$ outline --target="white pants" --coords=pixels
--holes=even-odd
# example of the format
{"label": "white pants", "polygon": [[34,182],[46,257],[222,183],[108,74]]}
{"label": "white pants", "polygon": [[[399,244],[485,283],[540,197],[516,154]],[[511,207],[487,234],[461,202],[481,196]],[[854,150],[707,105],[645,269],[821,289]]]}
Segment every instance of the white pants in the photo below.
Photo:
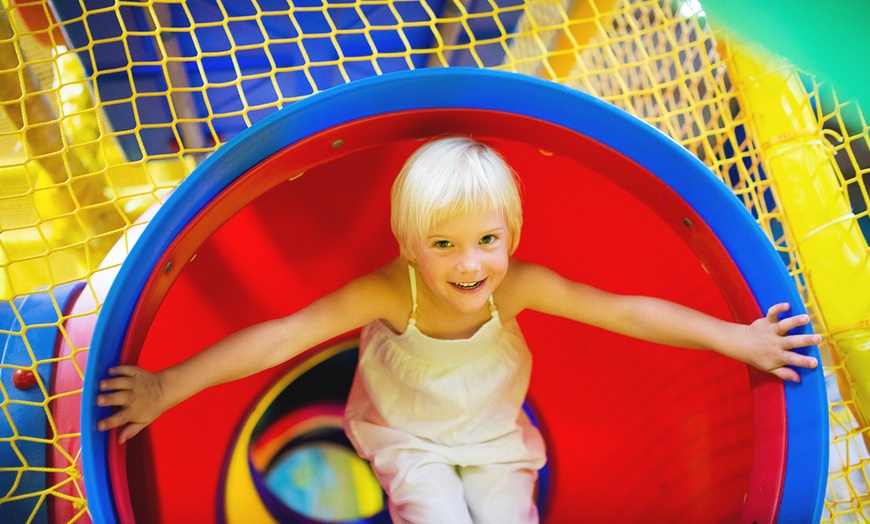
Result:
{"label": "white pants", "polygon": [[462,467],[446,464],[439,455],[423,451],[402,450],[388,455],[397,455],[392,457],[379,456],[378,464],[372,464],[380,482],[388,494],[389,511],[394,523],[399,524],[533,524],[538,522],[538,513],[534,498],[538,470],[532,465],[525,462]]}

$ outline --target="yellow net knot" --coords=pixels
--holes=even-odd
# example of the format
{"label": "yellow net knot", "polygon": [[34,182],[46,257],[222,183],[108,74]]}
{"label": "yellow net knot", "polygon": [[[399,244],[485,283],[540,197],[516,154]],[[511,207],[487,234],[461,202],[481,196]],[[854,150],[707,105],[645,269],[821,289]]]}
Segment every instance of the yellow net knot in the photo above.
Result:
{"label": "yellow net knot", "polygon": [[82,478],[82,476],[78,469],[74,466],[70,466],[64,469],[67,476],[74,480],[78,480]]}

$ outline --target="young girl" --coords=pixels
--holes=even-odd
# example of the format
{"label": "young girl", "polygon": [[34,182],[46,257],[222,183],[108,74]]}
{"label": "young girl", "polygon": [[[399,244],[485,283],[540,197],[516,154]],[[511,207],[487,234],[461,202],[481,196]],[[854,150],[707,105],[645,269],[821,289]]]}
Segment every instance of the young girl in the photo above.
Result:
{"label": "young girl", "polygon": [[410,157],[395,181],[392,192],[392,226],[401,254],[386,265],[345,285],[289,316],[245,328],[179,364],[154,374],[134,366],[116,366],[100,384],[99,406],[115,406],[114,414],[99,422],[99,430],[118,428],[122,444],[168,409],[205,388],[246,376],[282,363],[327,340],[361,327],[360,358],[345,412],[345,432],[361,456],[369,460],[389,499],[389,511],[395,522],[433,523],[538,522],[533,496],[538,471],[545,462],[544,440],[522,411],[531,372],[531,355],[514,317],[528,308],[661,344],[713,350],[789,380],[799,381],[799,374],[788,366],[814,368],[817,360],[790,350],[820,342],[817,335],[786,335],[790,329],[809,323],[806,314],[778,320],[790,305],[778,304],[751,325],[730,323],[658,298],[615,295],[565,278],[544,267],[513,258],[522,225],[521,203],[514,172],[494,150],[467,137],[447,137],[427,142]]}

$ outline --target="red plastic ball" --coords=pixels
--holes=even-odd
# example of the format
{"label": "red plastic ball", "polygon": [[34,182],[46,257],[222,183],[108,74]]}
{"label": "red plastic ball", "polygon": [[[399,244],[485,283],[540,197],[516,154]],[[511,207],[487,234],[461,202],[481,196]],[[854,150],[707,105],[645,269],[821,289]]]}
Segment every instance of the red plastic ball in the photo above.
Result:
{"label": "red plastic ball", "polygon": [[33,372],[28,369],[19,368],[14,371],[12,375],[13,386],[20,390],[26,390],[36,386],[36,378]]}

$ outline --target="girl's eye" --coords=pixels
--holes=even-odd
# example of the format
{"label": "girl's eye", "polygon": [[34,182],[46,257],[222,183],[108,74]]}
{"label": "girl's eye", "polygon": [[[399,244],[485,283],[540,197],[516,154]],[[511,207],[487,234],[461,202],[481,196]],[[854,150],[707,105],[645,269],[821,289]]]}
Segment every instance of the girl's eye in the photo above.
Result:
{"label": "girl's eye", "polygon": [[440,248],[448,248],[452,246],[451,242],[446,240],[438,240],[433,243],[433,247]]}
{"label": "girl's eye", "polygon": [[480,239],[480,243],[483,244],[489,244],[494,242],[497,238],[495,235],[490,234],[484,236]]}

